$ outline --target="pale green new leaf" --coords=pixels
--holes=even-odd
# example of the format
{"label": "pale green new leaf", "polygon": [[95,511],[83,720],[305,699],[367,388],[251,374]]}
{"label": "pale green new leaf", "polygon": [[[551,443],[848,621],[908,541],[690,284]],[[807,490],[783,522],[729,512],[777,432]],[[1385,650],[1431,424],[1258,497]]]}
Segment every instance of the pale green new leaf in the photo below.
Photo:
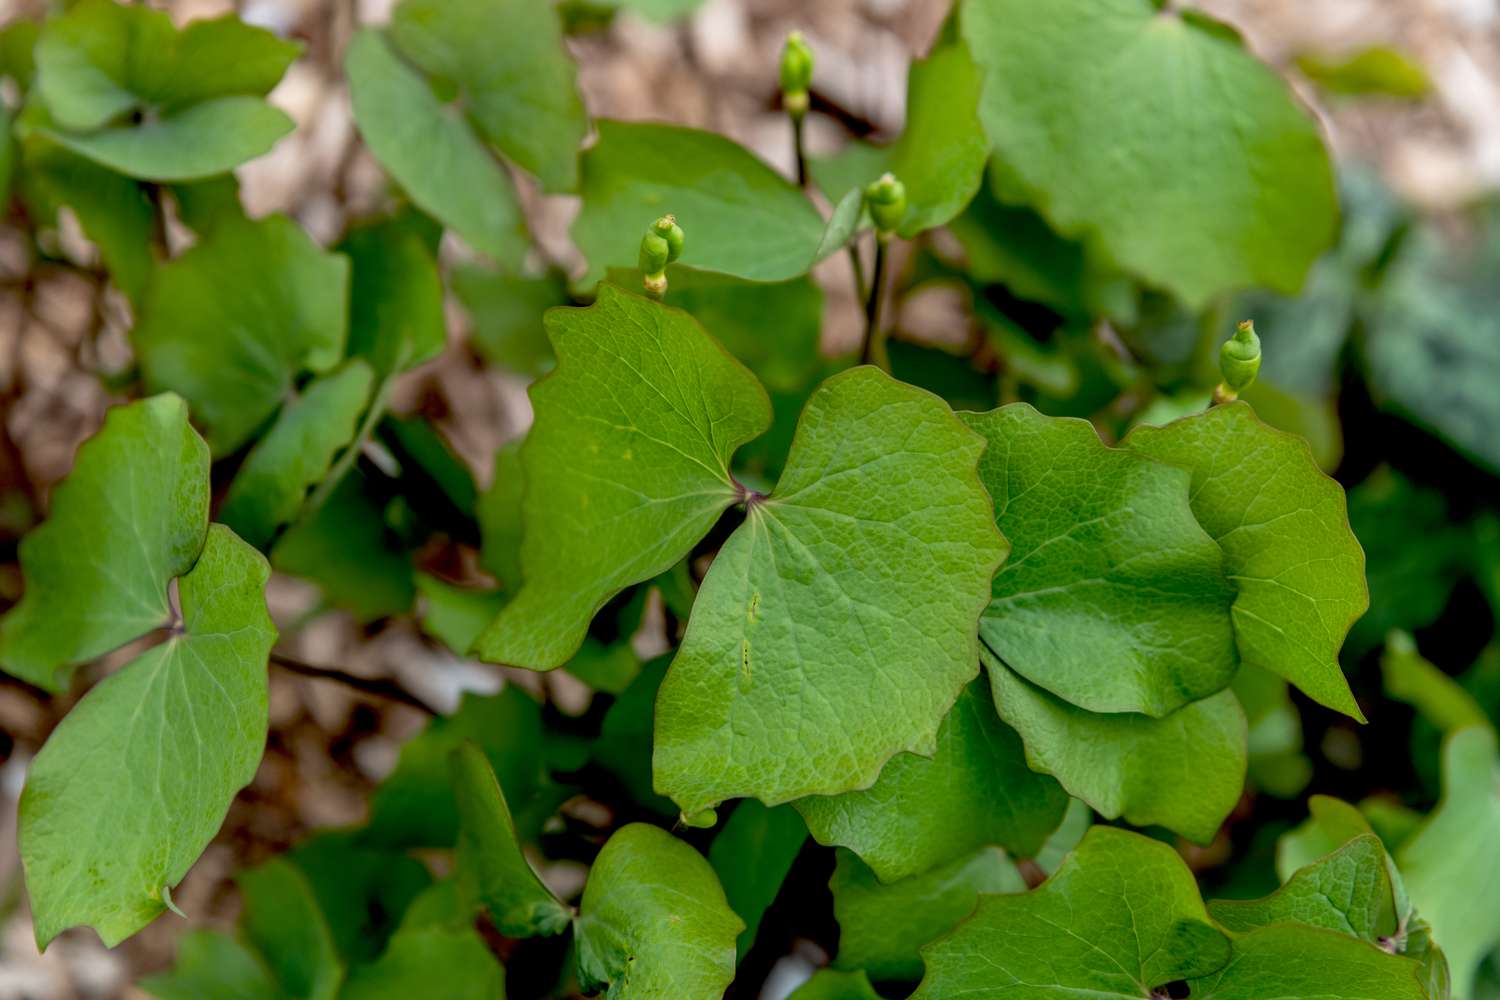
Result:
{"label": "pale green new leaf", "polygon": [[814,393],[803,412],[784,472],[770,496],[753,498],[745,521],[722,546],[697,596],[685,637],[657,698],[654,767],[656,787],[690,815],[729,798],[752,796],[770,804],[870,787],[894,753],[933,754],[939,725],[977,669],[976,621],[988,598],[990,577],[1006,552],[975,469],[984,441],[964,427],[940,399],[863,365],[830,378]]}
{"label": "pale green new leaf", "polygon": [[248,542],[263,549],[279,527],[295,518],[312,486],[321,480],[337,452],[352,441],[373,384],[373,372],[356,358],[337,371],[312,382],[299,397],[289,402],[250,452],[231,483],[218,517]]}
{"label": "pale green new leaf", "polygon": [[1013,550],[993,582],[993,598],[980,624],[981,641],[1017,673],[1075,706],[1097,712],[1138,712],[1158,718],[1226,687],[1238,665],[1229,610],[1234,590],[1224,578],[1222,554],[1196,521],[1189,506],[1188,476],[1184,471],[1103,445],[1092,425],[1080,419],[1047,417],[1025,404],[960,417],[989,442],[979,470],[994,502],[996,522]]}
{"label": "pale green new leaf", "polygon": [[1479,964],[1500,945],[1500,910],[1494,903],[1500,896],[1500,857],[1494,847],[1500,843],[1500,763],[1494,730],[1485,726],[1464,728],[1446,737],[1443,755],[1443,798],[1438,808],[1398,852],[1397,860],[1414,906],[1431,925],[1431,937],[1447,953],[1455,998],[1470,998]]}
{"label": "pale green new leaf", "polygon": [[165,394],[110,410],[99,433],[80,447],[70,476],[52,493],[50,517],[23,539],[18,552],[25,582],[23,598],[0,619],[0,662],[9,673],[54,691],[66,686],[74,667],[169,623],[168,583],[191,568],[203,545],[209,509],[208,450],[188,422],[188,408],[179,397]]}
{"label": "pale green new leaf", "polygon": [[1197,308],[1217,294],[1252,285],[1297,292],[1311,263],[1335,237],[1337,210],[1333,172],[1316,123],[1275,73],[1248,53],[1233,32],[1195,12],[1162,11],[1154,0],[965,0],[960,10],[962,32],[985,76],[979,112],[995,151],[1032,202],[1060,233],[1093,242],[1127,269]]}
{"label": "pale green new leaf", "polygon": [[866,973],[862,971],[848,972],[826,967],[816,971],[810,979],[791,994],[788,1000],[881,1000],[880,995],[876,993]]}
{"label": "pale green new leaf", "polygon": [[1490,725],[1489,718],[1472,693],[1458,681],[1421,656],[1410,633],[1397,631],[1390,634],[1380,661],[1384,691],[1390,698],[1411,705],[1421,717],[1445,734],[1455,732],[1468,727]]}
{"label": "pale green new leaf", "polygon": [[460,822],[458,863],[460,875],[472,881],[480,901],[489,909],[495,928],[508,937],[520,938],[561,933],[570,922],[572,914],[539,879],[523,855],[518,834],[503,791],[484,752],[473,742],[465,741],[451,752],[449,762]]}
{"label": "pale green new leaf", "polygon": [[1067,791],[1109,819],[1121,817],[1135,826],[1161,825],[1203,845],[1209,843],[1238,800],[1246,774],[1247,742],[1245,717],[1232,692],[1226,690],[1159,719],[1134,713],[1094,714],[1062,701],[1025,680],[985,653],[984,659],[1001,717],[1021,734],[1030,767],[1056,777]]}
{"label": "pale green new leaf", "polygon": [[1238,592],[1231,612],[1241,659],[1283,677],[1319,703],[1364,721],[1338,663],[1339,650],[1352,624],[1369,606],[1364,554],[1349,525],[1344,490],[1319,469],[1304,441],[1263,424],[1247,403],[1224,405],[1161,427],[1141,426],[1124,443],[1133,450],[1192,471],[1192,512],[1224,552],[1226,571]]}
{"label": "pale green new leaf", "polygon": [[846,970],[864,969],[874,980],[918,980],[924,968],[918,949],[952,929],[974,910],[981,894],[1025,892],[1027,886],[1020,873],[1000,848],[988,847],[924,873],[884,885],[853,852],[838,850],[836,867],[829,884],[840,934],[835,966]]}
{"label": "pale green new leaf", "polygon": [[760,384],[688,315],[605,284],[592,307],[549,312],[546,322],[559,360],[558,369],[530,389],[536,421],[522,449],[523,504],[522,589],[475,643],[481,658],[538,670],[562,665],[576,651],[594,614],[621,589],[662,573],[681,559],[740,495],[727,467],[736,448],[767,429],[771,409]]}
{"label": "pale green new leaf", "polygon": [[138,982],[139,988],[159,1000],[284,1000],[284,994],[262,959],[249,948],[229,935],[201,930],[188,932],[178,939],[176,964],[171,971],[147,977]]}
{"label": "pale green new leaf", "polygon": [[959,995],[978,1000],[1045,1000],[1065,996],[1147,998],[1156,989],[1174,981],[1209,974],[1221,968],[1229,958],[1229,941],[1211,925],[1191,872],[1171,847],[1135,834],[1106,827],[1094,827],[1056,873],[1032,893],[982,897],[976,913],[948,936],[922,949],[927,972],[913,1000],[938,1000]]}
{"label": "pale green new leaf", "polygon": [[245,905],[240,920],[246,938],[264,956],[288,996],[303,1000],[336,1000],[344,977],[344,969],[327,922],[304,872],[283,858],[276,858],[240,874],[236,880]]}
{"label": "pale green new leaf", "polygon": [[229,96],[198,103],[172,114],[135,125],[109,127],[86,133],[69,132],[53,128],[38,129],[42,134],[79,155],[131,177],[160,183],[198,180],[226,172],[269,151],[282,138],[294,131],[294,122],[285,112],[251,96]]}
{"label": "pale green new leaf", "polygon": [[321,250],[295,222],[281,215],[252,222],[223,222],[191,249],[153,271],[132,337],[149,387],[175,390],[187,399],[215,455],[225,455],[241,447],[277,409],[291,389],[294,377],[303,370],[324,371],[336,365],[343,355],[346,337],[348,260]]}
{"label": "pale green new leaf", "polygon": [[350,42],[345,59],[345,71],[350,83],[356,124],[374,156],[422,210],[428,212],[478,250],[507,265],[518,265],[526,249],[526,233],[514,187],[501,165],[485,147],[458,110],[442,104],[426,80],[397,57],[382,34],[363,29]]}
{"label": "pale green new leaf", "polygon": [[395,9],[390,30],[391,41],[401,53],[430,76],[457,86],[463,108],[480,133],[522,168],[538,177],[548,192],[570,191],[578,184],[577,152],[588,130],[587,116],[576,84],[576,68],[564,47],[558,14],[550,4],[524,0],[404,0]]}
{"label": "pale green new leaf", "polygon": [[1373,944],[1396,930],[1395,898],[1384,847],[1374,834],[1362,834],[1332,853],[1294,873],[1290,880],[1273,894],[1262,899],[1246,901],[1216,901],[1209,903],[1209,912],[1220,925],[1231,932],[1244,933],[1276,923],[1293,923],[1347,934]]}
{"label": "pale green new leaf", "polygon": [[935,753],[930,757],[904,753],[890,759],[871,788],[830,797],[809,797],[794,802],[818,842],[851,848],[885,882],[901,880],[965,857],[982,845],[999,844],[1021,856],[1033,856],[1061,821],[1069,799],[1054,779],[1028,769],[1019,736],[997,717],[987,681],[981,677],[966,688],[939,729]]}
{"label": "pale green new leaf", "polygon": [[263,558],[226,528],[212,525],[197,564],[178,582],[184,628],[94,687],[54,731],[32,764],[20,805],[19,841],[38,943],[44,946],[66,928],[88,923],[110,947],[141,929],[165,909],[164,894],[177,884],[216,833],[235,794],[253,778],[262,755],[267,729],[267,657],[277,635],[265,606],[264,586],[270,572]]}
{"label": "pale green new leaf", "polygon": [[603,991],[606,1000],[719,1000],[735,974],[736,938],[745,925],[730,908],[710,864],[694,849],[657,827],[635,822],[615,832],[598,855],[590,872],[575,927],[579,977],[586,993]]}
{"label": "pale green new leaf", "polygon": [[1287,924],[1269,926],[1233,940],[1232,956],[1222,970],[1203,978],[1188,980],[1192,1000],[1267,1000],[1272,997],[1302,1000],[1431,1000],[1419,980],[1419,965],[1413,960],[1388,954],[1369,944],[1332,931]]}
{"label": "pale green new leaf", "polygon": [[612,266],[634,266],[645,227],[662,214],[673,213],[686,234],[685,265],[757,281],[779,281],[799,276],[809,271],[824,235],[824,221],[808,199],[784,178],[740,146],[716,134],[665,124],[598,121],[599,140],[582,156],[582,207],[571,231],[590,268],[581,286],[590,288]]}

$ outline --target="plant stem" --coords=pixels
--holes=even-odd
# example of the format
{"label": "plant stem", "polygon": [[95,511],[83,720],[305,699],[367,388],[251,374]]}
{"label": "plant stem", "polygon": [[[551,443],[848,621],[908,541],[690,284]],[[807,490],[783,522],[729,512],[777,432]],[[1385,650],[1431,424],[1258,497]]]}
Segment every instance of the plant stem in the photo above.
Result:
{"label": "plant stem", "polygon": [[862,257],[859,247],[858,234],[848,243],[847,250],[853,273],[856,297],[860,301],[866,301],[868,297],[868,290],[866,285]]}
{"label": "plant stem", "polygon": [[269,661],[291,673],[316,679],[338,682],[361,692],[395,701],[431,716],[439,715],[436,710],[391,680],[364,678],[336,669],[315,666],[272,651]]}
{"label": "plant stem", "polygon": [[860,364],[877,364],[885,370],[889,367],[885,352],[880,326],[887,271],[886,260],[890,235],[878,232],[873,272],[866,302],[866,328]]}
{"label": "plant stem", "polygon": [[791,115],[792,122],[798,187],[803,188],[807,187],[808,175],[804,145],[804,115]]}

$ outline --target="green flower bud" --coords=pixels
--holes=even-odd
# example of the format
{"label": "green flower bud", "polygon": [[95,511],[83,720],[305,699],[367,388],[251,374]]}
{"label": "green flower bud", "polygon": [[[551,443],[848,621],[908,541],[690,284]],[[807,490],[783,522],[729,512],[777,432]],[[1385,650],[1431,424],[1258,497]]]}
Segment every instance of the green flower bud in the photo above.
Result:
{"label": "green flower bud", "polygon": [[867,186],[864,193],[865,202],[877,230],[880,234],[888,234],[896,230],[905,217],[907,210],[906,192],[903,183],[892,174],[888,172]]}
{"label": "green flower bud", "polygon": [[1253,322],[1247,320],[1240,323],[1234,336],[1223,344],[1220,351],[1220,369],[1225,386],[1235,393],[1247,388],[1255,381],[1261,362],[1262,355],[1260,341],[1254,329]]}
{"label": "green flower bud", "polygon": [[780,80],[784,103],[789,113],[800,118],[808,108],[808,89],[811,83],[814,61],[812,52],[799,31],[792,31],[787,37],[782,55],[780,70]]}
{"label": "green flower bud", "polygon": [[668,214],[655,221],[652,226],[652,230],[666,241],[668,249],[667,263],[675,262],[681,256],[685,246],[685,233],[677,223],[674,215]]}
{"label": "green flower bud", "polygon": [[667,239],[653,228],[647,231],[640,244],[639,267],[648,276],[661,275],[670,259],[670,247]]}

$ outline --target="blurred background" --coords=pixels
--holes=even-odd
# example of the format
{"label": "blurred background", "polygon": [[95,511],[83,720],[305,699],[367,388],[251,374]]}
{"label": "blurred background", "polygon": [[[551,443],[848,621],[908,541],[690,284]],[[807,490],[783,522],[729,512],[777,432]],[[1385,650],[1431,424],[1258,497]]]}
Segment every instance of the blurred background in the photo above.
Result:
{"label": "blurred background", "polygon": [[[1492,652],[1500,573],[1500,237],[1487,202],[1500,183],[1500,0],[1200,0],[1197,6],[1238,26],[1255,52],[1280,69],[1323,120],[1344,174],[1344,236],[1296,301],[1249,295],[1206,322],[1255,317],[1266,344],[1266,397],[1253,401],[1269,421],[1307,436],[1320,462],[1349,489],[1355,527],[1369,554],[1373,610],[1355,629],[1346,656],[1357,689],[1380,684],[1372,665],[1390,628],[1414,631],[1424,655],[1498,704],[1500,661]],[[812,157],[833,154],[852,138],[889,138],[901,133],[907,63],[926,49],[948,10],[947,0],[659,0],[685,14],[665,25],[599,4],[566,3],[583,96],[594,117],[655,118],[724,132],[790,174],[793,143],[777,95],[776,64],[787,30],[801,29],[818,57],[807,143]],[[129,308],[99,272],[37,266],[17,230],[0,225],[0,602],[21,592],[14,547],[111,403],[111,375],[129,369]],[[236,911],[229,876],[319,828],[360,821],[369,791],[394,765],[399,746],[425,723],[425,714],[390,700],[279,672],[272,686],[271,745],[256,782],[238,799],[220,836],[174,897],[196,924],[230,925]],[[354,26],[387,19],[390,0],[178,0],[152,3],[182,20],[228,12],[305,42],[306,51],[271,97],[299,126],[274,152],[238,171],[248,213],[289,212],[326,245],[382,202],[386,180],[356,139],[339,61]],[[1039,344],[1029,397],[1047,410],[1048,384],[1057,384],[1055,412],[1097,404],[1127,421],[1154,399],[1117,390],[1090,402],[1091,365],[1049,340],[1058,315],[981,269],[983,234],[965,226],[909,248],[898,265],[912,289],[894,313],[908,379],[962,389],[973,368],[943,350],[989,334],[965,298],[976,293]],[[169,963],[184,921],[168,915],[113,953],[88,932],[68,933],[41,957],[33,945],[15,849],[15,809],[27,763],[69,705],[0,676],[0,999],[134,997],[129,981]],[[327,613],[308,584],[277,576],[270,596],[278,622],[306,619],[291,652],[369,679],[393,678],[437,710],[450,708],[463,690],[495,690],[497,671],[458,659],[406,620]],[[489,481],[496,448],[528,426],[527,379],[484,363],[492,344],[484,310],[450,301],[449,351],[400,382],[394,411],[432,419],[481,485]],[[1273,725],[1303,730],[1297,741],[1267,736],[1262,783],[1286,800],[1284,829],[1301,814],[1300,795],[1308,785],[1355,800],[1387,787],[1436,788],[1435,764],[1407,746],[1409,709],[1382,703],[1405,716],[1359,730],[1324,713],[1291,712]],[[1132,326],[1089,330],[1090,343],[1150,368],[1158,387],[1190,369],[1202,319],[1147,305]],[[548,259],[576,271],[583,262],[566,237],[577,199],[543,196],[519,177],[532,228]],[[862,323],[846,262],[840,256],[823,265],[825,354],[855,345]],[[88,262],[92,249],[65,217],[55,236],[58,255]],[[561,671],[547,679],[557,704],[589,696]],[[0,0],[0,23],[41,13],[45,3]],[[1210,881],[1228,846],[1197,857]]]}

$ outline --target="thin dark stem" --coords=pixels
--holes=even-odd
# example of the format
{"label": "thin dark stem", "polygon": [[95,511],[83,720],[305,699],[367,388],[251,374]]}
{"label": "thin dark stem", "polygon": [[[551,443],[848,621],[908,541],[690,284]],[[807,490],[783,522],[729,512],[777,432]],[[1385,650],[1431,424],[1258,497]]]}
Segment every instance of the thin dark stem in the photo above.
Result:
{"label": "thin dark stem", "polygon": [[798,188],[806,188],[808,181],[808,175],[804,144],[804,115],[793,115],[792,119]]}
{"label": "thin dark stem", "polygon": [[[882,306],[885,289],[887,246],[890,238],[884,234],[877,233],[877,239],[873,272],[866,302],[866,328],[860,364],[872,364],[885,357],[880,330]],[[886,367],[883,362],[880,367]]]}
{"label": "thin dark stem", "polygon": [[439,714],[436,710],[391,680],[363,678],[338,669],[311,665],[279,653],[272,652],[269,661],[291,673],[316,679],[337,682],[366,694],[398,702],[434,717]]}
{"label": "thin dark stem", "polygon": [[865,279],[863,262],[858,241],[857,233],[847,246],[847,251],[853,273],[855,285],[856,300],[863,302],[867,300],[868,292]]}

